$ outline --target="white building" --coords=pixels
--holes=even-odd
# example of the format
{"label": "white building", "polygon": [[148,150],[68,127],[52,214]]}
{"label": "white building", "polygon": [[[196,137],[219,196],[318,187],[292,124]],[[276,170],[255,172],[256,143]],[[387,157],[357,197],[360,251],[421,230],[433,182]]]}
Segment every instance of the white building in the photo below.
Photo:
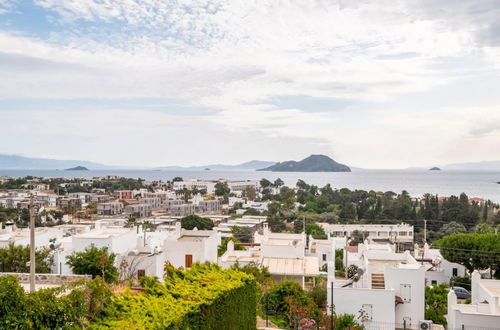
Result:
{"label": "white building", "polygon": [[124,210],[126,215],[131,216],[137,218],[149,217],[152,213],[152,209],[150,205],[146,204],[130,204],[132,205],[127,205]]}
{"label": "white building", "polygon": [[361,244],[358,247],[360,266],[364,271],[363,275],[349,287],[341,287],[347,282],[336,279],[334,275],[334,264],[329,267],[328,296],[328,303],[330,307],[333,301],[336,313],[347,313],[356,315],[368,329],[387,329],[402,328],[404,324],[408,329],[417,329],[424,319],[425,269],[411,255],[408,250],[404,253],[395,253],[390,246]]}
{"label": "white building", "polygon": [[414,231],[412,226],[404,223],[398,224],[339,224],[319,223],[326,233],[338,237],[351,237],[353,232],[356,231],[366,234],[365,240],[367,239],[369,243],[382,242],[413,243]]}
{"label": "white building", "polygon": [[459,304],[455,293],[451,289],[448,295],[448,312],[447,317],[448,329],[500,329],[500,280],[481,279],[479,272],[473,271],[471,278],[471,304]]}
{"label": "white building", "polygon": [[347,237],[331,237],[327,239],[315,239],[311,237],[309,239],[309,247],[308,251],[311,256],[314,256],[318,259],[320,268],[323,268],[330,261],[335,261],[335,254],[336,250],[343,250],[347,244]]}
{"label": "white building", "polygon": [[465,276],[465,267],[460,264],[450,262],[443,257],[438,249],[431,249],[427,243],[425,243],[422,249],[416,247],[414,251],[416,260],[424,264],[426,268],[426,272],[425,276],[426,280],[426,285],[435,285],[443,283],[450,283],[451,278],[457,276],[461,277]]}
{"label": "white building", "polygon": [[175,231],[171,232],[167,237],[163,249],[166,261],[175,267],[189,268],[193,263],[198,262],[204,263],[207,262],[217,262],[217,251],[221,241],[220,237],[216,231],[190,230],[181,229],[181,223],[176,223]]}
{"label": "white building", "polygon": [[221,208],[219,200],[202,200],[197,203],[197,211],[201,213],[215,213],[220,212]]}
{"label": "white building", "polygon": [[123,212],[124,206],[123,208],[123,203],[119,202],[110,202],[106,203],[101,203],[97,204],[97,214],[100,215],[115,215],[120,214]]}

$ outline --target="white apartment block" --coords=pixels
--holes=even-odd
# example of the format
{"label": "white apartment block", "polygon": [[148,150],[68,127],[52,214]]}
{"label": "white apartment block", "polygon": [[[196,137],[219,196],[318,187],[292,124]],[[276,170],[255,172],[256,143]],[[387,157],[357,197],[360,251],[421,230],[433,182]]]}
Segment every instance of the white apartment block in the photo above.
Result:
{"label": "white apartment block", "polygon": [[139,218],[147,217],[151,216],[152,212],[152,209],[150,205],[146,204],[134,204],[130,205],[125,206],[125,214],[132,217]]}
{"label": "white apartment block", "polygon": [[201,200],[203,201],[199,201],[197,207],[197,211],[201,213],[216,213],[220,212],[221,208],[220,201],[218,200]]}
{"label": "white apartment block", "polygon": [[152,210],[158,210],[162,208],[163,204],[161,199],[156,197],[144,197],[139,199],[139,203],[142,204],[146,204],[151,206]]}
{"label": "white apartment block", "polygon": [[196,210],[196,206],[193,204],[181,204],[179,205],[175,205],[171,206],[169,211],[171,216],[176,217],[182,217],[194,214]]}
{"label": "white apartment block", "polygon": [[388,241],[400,243],[413,243],[414,233],[413,226],[404,223],[398,224],[340,224],[318,223],[324,229],[327,234],[338,237],[350,237],[354,231],[363,232],[367,233],[365,239],[368,239],[369,243]]}
{"label": "white apartment block", "polygon": [[97,204],[97,214],[100,215],[108,215],[106,216],[113,215],[117,215],[122,213],[124,208],[123,203],[119,202],[109,202],[107,203],[101,203]]}

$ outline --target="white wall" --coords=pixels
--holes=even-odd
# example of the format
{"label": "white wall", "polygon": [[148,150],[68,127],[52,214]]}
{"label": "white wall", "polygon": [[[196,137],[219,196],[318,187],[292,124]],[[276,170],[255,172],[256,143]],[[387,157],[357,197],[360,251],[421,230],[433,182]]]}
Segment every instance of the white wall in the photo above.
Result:
{"label": "white wall", "polygon": [[410,285],[410,291],[409,300],[402,304],[399,304],[396,308],[396,323],[401,324],[403,323],[405,318],[409,318],[411,321],[411,326],[418,325],[419,320],[424,320],[425,302],[425,268],[411,269],[393,268],[386,265],[384,271],[386,289],[393,289],[396,295],[404,299],[405,294],[403,285]]}
{"label": "white wall", "polygon": [[[364,324],[368,326],[372,323],[380,323],[393,325],[395,320],[395,310],[394,306],[395,298],[395,292],[391,290],[363,289],[349,288],[333,288],[333,302],[336,314],[344,314],[346,313],[355,315],[356,317],[360,316],[360,310],[364,308],[367,311],[371,309],[371,321],[368,321]],[[332,296],[332,291],[329,282],[327,292],[328,306],[331,306]],[[328,312],[330,315],[330,308]]]}

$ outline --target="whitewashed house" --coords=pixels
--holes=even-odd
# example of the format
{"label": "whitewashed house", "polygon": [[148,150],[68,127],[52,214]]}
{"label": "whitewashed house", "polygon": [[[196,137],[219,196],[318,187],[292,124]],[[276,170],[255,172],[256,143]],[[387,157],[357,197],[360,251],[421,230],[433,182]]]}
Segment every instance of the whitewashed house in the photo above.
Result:
{"label": "whitewashed house", "polygon": [[168,235],[163,246],[163,250],[165,254],[165,260],[175,267],[189,268],[193,263],[198,262],[202,263],[209,262],[217,263],[217,250],[222,240],[215,230],[208,231],[202,230],[186,230],[181,228],[181,225],[178,221],[175,225],[175,230]]}
{"label": "whitewashed house", "polygon": [[438,249],[431,249],[426,242],[422,248],[415,247],[415,256],[416,260],[422,263],[426,268],[426,272],[425,276],[426,280],[426,285],[437,285],[443,283],[450,283],[451,278],[457,276],[461,277],[465,276],[465,267],[460,264],[450,262],[443,257]]}
{"label": "whitewashed house", "polygon": [[358,245],[359,265],[363,272],[357,281],[345,287],[347,281],[336,279],[334,275],[334,265],[330,265],[328,280],[328,304],[335,306],[335,312],[341,314],[346,313],[355,315],[363,322],[367,329],[393,329],[398,328],[417,329],[424,320],[425,268],[414,259],[409,252],[397,253],[392,250],[391,246],[371,245],[366,243]]}
{"label": "whitewashed house", "polygon": [[478,271],[473,271],[471,278],[471,304],[462,304],[458,303],[456,294],[451,289],[448,295],[448,312],[447,317],[448,329],[500,329],[500,280],[482,279]]}

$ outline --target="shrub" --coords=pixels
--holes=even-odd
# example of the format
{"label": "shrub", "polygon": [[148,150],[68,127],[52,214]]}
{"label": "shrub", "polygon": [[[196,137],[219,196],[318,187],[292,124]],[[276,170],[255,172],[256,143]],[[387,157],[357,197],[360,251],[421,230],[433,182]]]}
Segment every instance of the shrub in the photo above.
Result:
{"label": "shrub", "polygon": [[141,281],[145,290],[145,294],[133,295],[126,293],[121,296],[115,296],[113,300],[105,310],[103,316],[91,327],[96,328],[112,327],[116,328],[165,329],[256,329],[256,283],[252,276],[231,269],[225,270],[216,265],[202,265],[196,262],[190,270],[182,271],[167,265],[167,276],[163,284],[153,278],[147,278]]}

